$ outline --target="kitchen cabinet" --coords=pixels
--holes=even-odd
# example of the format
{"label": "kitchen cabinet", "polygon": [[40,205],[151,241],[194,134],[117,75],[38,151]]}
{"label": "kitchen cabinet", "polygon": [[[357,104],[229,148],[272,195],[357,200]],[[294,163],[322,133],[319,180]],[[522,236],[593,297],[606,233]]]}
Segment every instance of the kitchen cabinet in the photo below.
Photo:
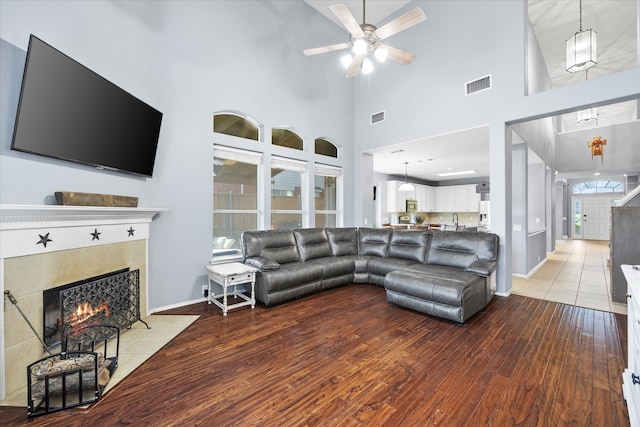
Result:
{"label": "kitchen cabinet", "polygon": [[387,181],[387,212],[406,212],[406,201],[408,198],[413,199],[415,196],[415,192],[401,192],[397,189],[404,183],[400,181]]}
{"label": "kitchen cabinet", "polygon": [[435,187],[436,207],[436,212],[455,212],[455,203],[456,199],[455,190],[454,186],[447,186],[443,187]]}
{"label": "kitchen cabinet", "polygon": [[623,382],[622,387],[628,410],[630,426],[640,426],[640,343],[640,306],[639,302],[640,294],[640,271],[634,269],[633,265],[627,264],[622,264],[621,270],[628,289],[627,308],[627,367],[624,371],[622,377]]}
{"label": "kitchen cabinet", "polygon": [[430,186],[418,184],[413,184],[416,188],[416,199],[418,203],[418,212],[431,212],[435,211],[435,188]]}
{"label": "kitchen cabinet", "polygon": [[478,203],[480,200],[480,195],[476,193],[475,185],[457,185],[453,186],[435,187],[435,206],[437,212],[478,212]]}

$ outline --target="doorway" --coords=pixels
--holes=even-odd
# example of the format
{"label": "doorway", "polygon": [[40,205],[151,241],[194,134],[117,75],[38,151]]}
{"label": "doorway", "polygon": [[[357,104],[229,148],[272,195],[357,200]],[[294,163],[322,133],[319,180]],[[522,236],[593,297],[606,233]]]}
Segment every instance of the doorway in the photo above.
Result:
{"label": "doorway", "polygon": [[573,217],[573,239],[596,240],[610,240],[610,212],[613,201],[613,197],[609,196],[599,196],[595,197],[579,196],[572,197]]}

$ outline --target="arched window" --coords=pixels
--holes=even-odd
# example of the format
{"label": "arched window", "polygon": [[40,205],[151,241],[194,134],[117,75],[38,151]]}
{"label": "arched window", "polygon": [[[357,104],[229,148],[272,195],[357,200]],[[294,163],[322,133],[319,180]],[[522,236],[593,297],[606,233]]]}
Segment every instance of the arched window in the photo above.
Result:
{"label": "arched window", "polygon": [[301,137],[291,130],[286,128],[272,128],[272,144],[274,145],[286,147],[298,150],[303,150],[303,140]]}
{"label": "arched window", "polygon": [[224,113],[218,113],[214,114],[214,119],[213,128],[214,132],[238,137],[258,141],[260,140],[260,126],[252,120],[237,113],[226,112]]}
{"label": "arched window", "polygon": [[328,140],[324,138],[316,138],[315,141],[315,154],[323,155],[336,158],[338,157],[338,148],[333,143]]}
{"label": "arched window", "polygon": [[624,185],[621,181],[600,180],[595,181],[583,182],[582,183],[574,184],[572,192],[574,195],[587,194],[595,194],[618,193],[624,193]]}

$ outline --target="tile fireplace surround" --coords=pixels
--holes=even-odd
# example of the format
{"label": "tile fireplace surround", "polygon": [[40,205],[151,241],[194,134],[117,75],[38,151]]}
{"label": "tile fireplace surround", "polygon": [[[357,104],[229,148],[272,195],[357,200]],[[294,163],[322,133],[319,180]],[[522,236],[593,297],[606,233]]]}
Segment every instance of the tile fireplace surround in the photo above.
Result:
{"label": "tile fireplace surround", "polygon": [[43,327],[42,291],[51,288],[123,268],[140,269],[140,311],[142,316],[147,315],[147,252],[150,224],[154,216],[167,209],[143,208],[120,208],[41,205],[0,205],[0,293],[3,299],[0,310],[0,400],[26,386],[26,366],[44,356],[42,346],[17,310],[3,294],[6,289],[17,299],[19,306],[39,333]]}

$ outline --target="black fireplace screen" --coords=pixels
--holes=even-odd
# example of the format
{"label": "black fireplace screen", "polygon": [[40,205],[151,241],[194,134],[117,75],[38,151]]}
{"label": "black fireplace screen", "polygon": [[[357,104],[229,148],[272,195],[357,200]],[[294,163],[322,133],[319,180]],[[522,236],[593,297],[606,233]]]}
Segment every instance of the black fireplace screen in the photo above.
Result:
{"label": "black fireplace screen", "polygon": [[95,278],[50,290],[44,296],[44,327],[45,343],[49,346],[54,346],[61,342],[63,336],[71,334],[85,327],[99,324],[117,326],[120,330],[127,328],[140,319],[139,269],[130,271],[125,269]]}

